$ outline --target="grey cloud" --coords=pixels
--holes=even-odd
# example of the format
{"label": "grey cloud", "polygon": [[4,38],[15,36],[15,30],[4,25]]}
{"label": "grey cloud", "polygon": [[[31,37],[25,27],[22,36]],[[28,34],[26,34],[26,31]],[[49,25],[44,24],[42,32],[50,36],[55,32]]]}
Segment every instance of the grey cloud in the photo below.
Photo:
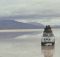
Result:
{"label": "grey cloud", "polygon": [[0,8],[0,19],[10,19],[8,20],[13,19],[45,19],[45,18],[49,19],[57,17],[60,17],[60,5],[59,7],[60,3],[60,0],[4,0],[6,1],[2,0],[0,2],[1,7]]}

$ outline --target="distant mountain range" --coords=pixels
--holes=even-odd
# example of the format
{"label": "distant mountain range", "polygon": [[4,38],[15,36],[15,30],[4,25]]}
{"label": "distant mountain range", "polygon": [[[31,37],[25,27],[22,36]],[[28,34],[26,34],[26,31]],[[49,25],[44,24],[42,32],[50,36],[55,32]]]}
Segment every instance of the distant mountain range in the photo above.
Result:
{"label": "distant mountain range", "polygon": [[[0,29],[43,29],[45,26],[43,24],[34,22],[27,23],[19,22],[12,20],[0,20]],[[50,26],[53,28],[60,28],[60,25],[52,25],[54,26]]]}
{"label": "distant mountain range", "polygon": [[54,26],[50,26],[53,28],[60,28],[60,25],[52,25]]}
{"label": "distant mountain range", "polygon": [[40,23],[32,22],[28,23],[31,24],[42,27],[43,26],[44,28],[44,25]]}
{"label": "distant mountain range", "polygon": [[39,23],[34,23],[36,22],[32,23],[25,23],[19,22],[12,20],[0,20],[0,29],[39,29],[44,28],[44,25],[43,25]]}

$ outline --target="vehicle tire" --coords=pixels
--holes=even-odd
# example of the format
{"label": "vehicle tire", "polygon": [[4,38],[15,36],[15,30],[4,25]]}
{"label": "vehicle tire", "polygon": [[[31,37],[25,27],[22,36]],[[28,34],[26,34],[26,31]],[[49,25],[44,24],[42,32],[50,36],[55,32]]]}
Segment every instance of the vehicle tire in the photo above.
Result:
{"label": "vehicle tire", "polygon": [[41,43],[42,46],[44,46],[44,43]]}
{"label": "vehicle tire", "polygon": [[52,43],[52,45],[53,47],[55,43]]}

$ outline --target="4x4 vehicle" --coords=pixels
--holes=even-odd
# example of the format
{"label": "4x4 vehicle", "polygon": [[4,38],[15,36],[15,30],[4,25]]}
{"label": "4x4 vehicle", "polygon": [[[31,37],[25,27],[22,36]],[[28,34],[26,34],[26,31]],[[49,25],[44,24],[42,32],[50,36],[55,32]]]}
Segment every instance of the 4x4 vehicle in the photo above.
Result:
{"label": "4x4 vehicle", "polygon": [[55,43],[55,39],[54,34],[53,34],[50,26],[48,26],[50,25],[46,26],[45,30],[44,28],[43,37],[41,39],[41,45],[50,44],[54,45]]}

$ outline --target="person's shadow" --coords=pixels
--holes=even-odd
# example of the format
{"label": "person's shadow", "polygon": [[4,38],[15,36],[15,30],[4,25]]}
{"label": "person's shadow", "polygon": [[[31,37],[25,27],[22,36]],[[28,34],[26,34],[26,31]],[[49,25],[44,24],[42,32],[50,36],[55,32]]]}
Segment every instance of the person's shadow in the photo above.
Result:
{"label": "person's shadow", "polygon": [[41,46],[41,51],[44,56],[45,57],[53,57],[55,46]]}

